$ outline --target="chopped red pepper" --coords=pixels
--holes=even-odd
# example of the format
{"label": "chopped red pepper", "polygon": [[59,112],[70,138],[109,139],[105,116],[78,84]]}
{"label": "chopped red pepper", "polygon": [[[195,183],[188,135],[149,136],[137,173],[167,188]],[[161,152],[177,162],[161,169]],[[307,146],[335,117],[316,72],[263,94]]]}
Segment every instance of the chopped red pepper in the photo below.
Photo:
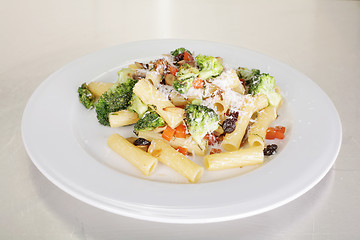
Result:
{"label": "chopped red pepper", "polygon": [[199,78],[195,78],[197,79],[194,79],[193,83],[193,87],[199,89],[199,88],[203,88],[205,83],[205,81]]}
{"label": "chopped red pepper", "polygon": [[270,140],[273,139],[277,138],[278,139],[283,139],[285,136],[285,127],[281,126],[277,126],[274,128],[275,127],[270,127],[267,129],[266,136],[265,138]]}
{"label": "chopped red pepper", "polygon": [[214,133],[210,133],[206,135],[205,135],[204,139],[207,140],[208,140],[208,145],[212,145],[211,146],[218,142],[218,138],[216,137]]}
{"label": "chopped red pepper", "polygon": [[221,153],[221,149],[213,148],[210,150],[210,156],[212,154]]}
{"label": "chopped red pepper", "polygon": [[269,127],[266,132],[266,136],[265,138],[269,140],[275,139],[276,135],[276,132],[274,128],[273,127]]}
{"label": "chopped red pepper", "polygon": [[189,62],[193,62],[194,60],[191,54],[186,51],[184,53],[184,60]]}
{"label": "chopped red pepper", "polygon": [[169,68],[168,66],[170,73],[171,74],[175,76],[178,71],[177,68],[171,65],[169,65]]}
{"label": "chopped red pepper", "polygon": [[179,125],[179,126],[175,128],[175,137],[180,138],[186,138],[186,126],[183,124]]}
{"label": "chopped red pepper", "polygon": [[186,156],[187,154],[188,156],[188,152],[187,148],[180,147],[179,146],[176,150]]}
{"label": "chopped red pepper", "polygon": [[285,133],[285,127],[281,126],[276,126],[275,129],[277,132]]}
{"label": "chopped red pepper", "polygon": [[170,128],[172,127],[167,126],[165,130],[163,131],[162,136],[165,140],[170,141],[173,137],[175,133],[175,129]]}
{"label": "chopped red pepper", "polygon": [[279,139],[283,139],[284,137],[284,133],[280,132],[281,131],[276,131],[275,138]]}

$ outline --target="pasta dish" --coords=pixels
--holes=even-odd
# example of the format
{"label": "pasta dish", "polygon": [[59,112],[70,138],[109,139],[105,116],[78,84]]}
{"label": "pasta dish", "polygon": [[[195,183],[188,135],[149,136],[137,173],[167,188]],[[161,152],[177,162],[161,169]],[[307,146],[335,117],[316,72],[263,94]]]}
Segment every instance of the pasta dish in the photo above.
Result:
{"label": "pasta dish", "polygon": [[[285,126],[272,126],[277,117],[277,112],[283,101],[280,89],[276,84],[274,77],[257,69],[251,69],[243,66],[234,68],[225,64],[222,58],[194,53],[184,48],[178,48],[168,54],[163,54],[160,58],[145,62],[136,62],[118,71],[118,79],[113,83],[94,81],[82,84],[78,89],[79,101],[88,109],[95,109],[99,124],[113,128],[133,125],[134,137],[125,138],[116,133],[109,136],[107,143],[110,148],[137,168],[146,176],[154,173],[159,162],[170,167],[186,178],[192,183],[198,182],[205,171],[214,171],[253,165],[262,164],[266,156],[276,154],[277,144],[265,144],[265,139],[283,139],[285,135]],[[191,156],[202,156],[204,164],[200,165],[191,160]]]}

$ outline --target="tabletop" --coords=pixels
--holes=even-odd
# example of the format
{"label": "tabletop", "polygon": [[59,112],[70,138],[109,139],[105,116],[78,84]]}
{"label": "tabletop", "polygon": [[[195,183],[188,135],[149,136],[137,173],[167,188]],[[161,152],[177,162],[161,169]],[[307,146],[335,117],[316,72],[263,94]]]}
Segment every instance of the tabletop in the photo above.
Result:
{"label": "tabletop", "polygon": [[[2,98],[0,102],[0,190],[0,239],[171,239],[358,239],[360,235],[360,165],[356,151],[360,146],[360,130],[357,120],[360,116],[360,55],[360,1],[299,1],[267,0],[243,1],[229,0],[219,1],[191,0],[175,1],[171,0],[73,1],[47,1],[43,0],[31,1],[14,0],[3,2],[0,11],[0,91]],[[76,199],[59,189],[42,175],[33,164],[24,147],[21,135],[21,119],[27,101],[38,86],[52,73],[69,62],[94,51],[132,41],[166,38],[206,40],[229,44],[257,51],[281,61],[301,71],[319,85],[333,102],[341,118],[343,134],[341,149],[336,161],[325,177],[314,187],[303,195],[287,204],[275,209],[255,216],[225,222],[202,224],[173,224],[145,221],[121,216],[98,209]]]}

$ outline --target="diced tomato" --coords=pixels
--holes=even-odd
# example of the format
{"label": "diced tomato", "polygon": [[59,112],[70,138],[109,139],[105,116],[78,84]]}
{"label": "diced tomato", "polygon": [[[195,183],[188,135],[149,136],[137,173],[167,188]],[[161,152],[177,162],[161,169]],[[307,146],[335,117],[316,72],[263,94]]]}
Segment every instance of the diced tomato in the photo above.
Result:
{"label": "diced tomato", "polygon": [[186,126],[183,124],[179,125],[179,126],[175,128],[175,137],[180,138],[186,138]]}
{"label": "diced tomato", "polygon": [[175,129],[170,128],[172,127],[167,126],[165,130],[163,131],[162,136],[165,140],[170,141],[173,137],[175,133]]}
{"label": "diced tomato", "polygon": [[212,154],[221,153],[221,149],[213,148],[210,150],[210,156]]}
{"label": "diced tomato", "polygon": [[208,145],[213,145],[218,142],[218,140],[216,136],[215,137],[214,133],[210,133],[208,134],[203,138],[207,140],[208,140]]}
{"label": "diced tomato", "polygon": [[177,68],[171,65],[169,65],[169,69],[170,73],[171,74],[175,76],[178,71]]}
{"label": "diced tomato", "polygon": [[285,133],[285,127],[281,126],[276,126],[275,129],[277,132]]}
{"label": "diced tomato", "polygon": [[269,140],[275,139],[276,135],[276,132],[274,128],[273,127],[269,127],[266,132],[266,134],[265,138]]}
{"label": "diced tomato", "polygon": [[194,79],[193,83],[193,87],[198,89],[199,88],[203,88],[205,83],[205,81],[199,78],[195,78],[197,79]]}
{"label": "diced tomato", "polygon": [[186,156],[187,154],[188,156],[188,152],[187,148],[180,147],[179,146],[176,150]]}
{"label": "diced tomato", "polygon": [[191,54],[189,54],[186,50],[184,53],[184,60],[190,62],[194,61],[194,60]]}
{"label": "diced tomato", "polygon": [[285,127],[281,126],[277,126],[274,128],[275,127],[270,127],[267,129],[266,136],[265,138],[270,140],[273,139],[277,138],[278,139],[283,139],[285,135],[284,132],[285,134]]}
{"label": "diced tomato", "polygon": [[284,133],[279,131],[276,131],[275,136],[275,138],[279,139],[283,139],[284,137]]}

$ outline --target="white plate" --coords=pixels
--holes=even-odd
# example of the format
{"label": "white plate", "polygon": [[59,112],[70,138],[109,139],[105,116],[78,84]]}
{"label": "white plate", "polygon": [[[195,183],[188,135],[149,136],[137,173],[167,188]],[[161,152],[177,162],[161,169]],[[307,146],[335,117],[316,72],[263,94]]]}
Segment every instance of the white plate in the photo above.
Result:
{"label": "white plate", "polygon": [[[211,42],[184,40],[154,40],[126,44],[106,49],[90,54],[68,64],[50,76],[39,86],[30,99],[25,109],[22,122],[23,141],[30,157],[39,170],[51,181],[66,192],[79,199],[96,207],[115,213],[136,218],[154,221],[180,223],[201,223],[222,221],[246,217],[264,212],[280,206],[298,197],[311,188],[323,178],[335,161],[341,144],[341,123],[335,107],[323,91],[307,77],[290,67],[267,56],[242,48]],[[278,154],[265,164],[255,169],[248,168],[206,173],[199,184],[184,184],[184,179],[171,169],[160,165],[152,177],[146,178],[126,161],[115,154],[106,145],[107,137],[114,131],[126,136],[131,135],[131,128],[113,129],[99,125],[94,112],[85,110],[79,103],[76,90],[81,83],[96,80],[112,82],[116,80],[116,71],[122,67],[139,59],[150,59],[179,47],[184,47],[198,53],[222,57],[229,65],[256,68],[274,75],[285,96],[286,101],[280,121],[287,127],[286,138]]]}

